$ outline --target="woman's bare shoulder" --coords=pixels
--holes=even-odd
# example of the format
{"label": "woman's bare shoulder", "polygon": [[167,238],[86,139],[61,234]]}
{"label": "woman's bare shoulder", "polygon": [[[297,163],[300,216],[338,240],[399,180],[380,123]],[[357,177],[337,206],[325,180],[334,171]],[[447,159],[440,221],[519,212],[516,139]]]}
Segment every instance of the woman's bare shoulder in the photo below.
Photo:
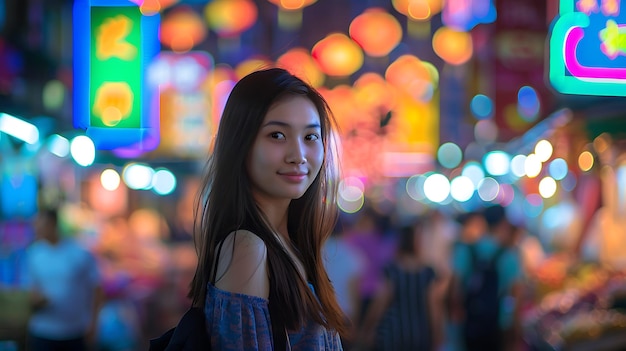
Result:
{"label": "woman's bare shoulder", "polygon": [[269,284],[267,258],[267,248],[265,242],[253,232],[246,230],[237,230],[229,234],[224,241],[218,260],[218,264],[217,277],[215,286],[222,290],[265,298],[269,298]]}

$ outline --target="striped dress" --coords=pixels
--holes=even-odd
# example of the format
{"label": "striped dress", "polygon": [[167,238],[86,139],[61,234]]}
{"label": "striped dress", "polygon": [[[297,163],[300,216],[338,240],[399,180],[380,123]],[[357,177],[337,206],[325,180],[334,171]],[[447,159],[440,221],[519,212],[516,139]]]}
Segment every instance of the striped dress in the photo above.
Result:
{"label": "striped dress", "polygon": [[407,271],[394,263],[390,263],[384,270],[386,277],[393,286],[393,294],[391,302],[381,320],[378,327],[376,343],[376,350],[385,351],[390,350],[399,351],[407,350],[415,351],[432,351],[432,334],[428,302],[428,291],[435,278],[434,270],[428,265],[414,271]]}

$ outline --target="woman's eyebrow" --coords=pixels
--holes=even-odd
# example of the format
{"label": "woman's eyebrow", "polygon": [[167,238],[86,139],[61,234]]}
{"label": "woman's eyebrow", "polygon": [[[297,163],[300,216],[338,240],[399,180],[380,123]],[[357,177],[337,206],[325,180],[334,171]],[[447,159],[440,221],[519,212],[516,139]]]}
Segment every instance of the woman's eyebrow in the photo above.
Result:
{"label": "woman's eyebrow", "polygon": [[[285,122],[279,121],[269,121],[263,125],[262,128],[273,125],[290,128],[293,126],[290,124]],[[321,127],[319,123],[313,123],[305,126],[305,129],[312,129],[316,128],[321,129]]]}

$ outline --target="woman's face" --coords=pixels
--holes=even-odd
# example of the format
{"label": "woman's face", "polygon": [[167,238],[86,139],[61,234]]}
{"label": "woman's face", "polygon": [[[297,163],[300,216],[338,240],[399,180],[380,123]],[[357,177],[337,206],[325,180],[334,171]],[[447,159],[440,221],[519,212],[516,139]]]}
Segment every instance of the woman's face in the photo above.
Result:
{"label": "woman's face", "polygon": [[262,202],[277,200],[288,200],[300,198],[312,183],[319,172],[324,158],[324,147],[322,138],[319,114],[315,106],[308,98],[300,96],[283,98],[271,106],[264,119],[254,142],[247,160],[247,170],[252,186],[252,190],[256,200]]}

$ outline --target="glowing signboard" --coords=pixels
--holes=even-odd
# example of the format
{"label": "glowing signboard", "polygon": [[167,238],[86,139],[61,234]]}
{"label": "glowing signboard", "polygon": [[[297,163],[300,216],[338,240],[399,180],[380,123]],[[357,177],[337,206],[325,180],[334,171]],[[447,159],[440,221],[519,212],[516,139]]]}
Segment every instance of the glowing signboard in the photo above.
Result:
{"label": "glowing signboard", "polygon": [[616,96],[626,96],[626,15],[620,11],[621,0],[561,0],[560,5],[559,15],[554,24],[550,39],[550,80],[555,89],[563,93],[572,94]]}
{"label": "glowing signboard", "polygon": [[158,145],[159,131],[158,120],[149,117],[154,114],[153,109],[158,108],[157,97],[157,89],[147,84],[146,68],[160,50],[158,35],[159,15],[146,16],[141,13],[139,6],[127,0],[76,0],[74,4],[74,36],[74,127],[85,130],[98,149],[128,148],[145,151],[153,149]]}

